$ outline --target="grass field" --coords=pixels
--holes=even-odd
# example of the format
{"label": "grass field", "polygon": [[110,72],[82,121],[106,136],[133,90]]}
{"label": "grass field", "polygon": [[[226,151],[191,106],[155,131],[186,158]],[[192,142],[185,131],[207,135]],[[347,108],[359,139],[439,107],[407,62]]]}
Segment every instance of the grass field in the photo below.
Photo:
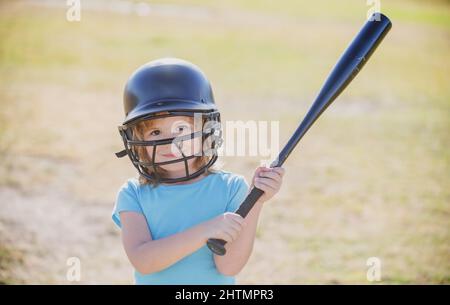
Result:
{"label": "grass field", "polygon": [[[29,1],[0,1],[0,153],[0,283],[66,283],[66,259],[71,256],[80,257],[83,269],[82,283],[132,283],[131,268],[121,247],[119,232],[114,228],[110,215],[117,190],[124,181],[135,173],[128,161],[116,159],[113,153],[122,148],[116,127],[122,118],[122,90],[127,77],[139,65],[155,58],[173,56],[189,60],[200,66],[212,81],[217,103],[225,120],[271,120],[280,122],[280,144],[284,143],[305,113],[325,78],[340,55],[365,21],[368,8],[363,1],[293,1],[242,1],[170,0],[158,5],[146,16],[114,9],[114,1],[97,2],[102,9],[82,5],[82,22],[67,22],[65,5]],[[450,5],[448,1],[381,1],[381,10],[393,20],[392,30],[361,73],[307,134],[286,164],[285,182],[279,195],[263,209],[253,256],[238,278],[238,283],[368,283],[366,262],[369,257],[379,257],[382,263],[382,283],[450,283],[450,92],[449,87],[450,55]],[[222,157],[224,168],[250,178],[261,157]]]}

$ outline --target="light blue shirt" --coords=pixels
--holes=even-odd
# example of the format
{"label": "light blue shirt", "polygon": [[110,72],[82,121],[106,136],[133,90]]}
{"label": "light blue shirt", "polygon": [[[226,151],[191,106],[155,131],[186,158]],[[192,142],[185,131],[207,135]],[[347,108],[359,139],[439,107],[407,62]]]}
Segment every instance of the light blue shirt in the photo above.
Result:
{"label": "light blue shirt", "polygon": [[[248,191],[248,185],[242,176],[223,171],[217,171],[191,184],[167,185],[160,185],[156,187],[148,185],[140,185],[136,178],[129,179],[119,190],[112,216],[114,222],[121,228],[119,213],[123,211],[132,211],[140,213],[145,216],[153,240],[164,238],[184,231],[200,223],[211,219],[225,212],[235,212],[244,199]],[[206,245],[161,271],[149,274],[142,274],[135,270],[135,284],[235,284],[235,277],[222,275],[216,268],[212,253]]]}

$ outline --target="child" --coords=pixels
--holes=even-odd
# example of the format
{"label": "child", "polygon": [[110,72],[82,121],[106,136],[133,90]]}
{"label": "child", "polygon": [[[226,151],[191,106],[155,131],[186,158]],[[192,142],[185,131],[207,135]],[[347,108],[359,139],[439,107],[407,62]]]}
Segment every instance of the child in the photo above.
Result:
{"label": "child", "polygon": [[[119,191],[112,216],[113,220],[122,229],[122,242],[127,255],[135,270],[135,284],[235,284],[234,277],[245,265],[252,251],[257,223],[263,202],[269,200],[280,188],[284,172],[282,168],[257,167],[251,184],[265,192],[245,219],[234,213],[247,195],[249,188],[243,177],[226,171],[214,170],[212,166],[217,159],[217,150],[221,143],[220,115],[215,104],[210,84],[199,68],[183,60],[167,58],[150,62],[136,70],[128,80],[124,93],[125,121],[119,128],[125,147],[124,151],[117,153],[118,157],[128,156],[139,173],[139,179],[129,179]],[[205,244],[210,237],[227,240],[226,255],[218,256],[212,253]]]}

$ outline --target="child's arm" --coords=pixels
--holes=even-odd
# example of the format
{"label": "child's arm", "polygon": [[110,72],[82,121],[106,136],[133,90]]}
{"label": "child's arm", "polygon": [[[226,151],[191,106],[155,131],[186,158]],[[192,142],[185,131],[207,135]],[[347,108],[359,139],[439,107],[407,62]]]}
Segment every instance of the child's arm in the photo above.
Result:
{"label": "child's arm", "polygon": [[225,256],[214,255],[216,266],[219,272],[225,275],[234,276],[240,272],[247,262],[251,254],[256,233],[257,224],[263,203],[258,201],[250,211],[245,220],[246,225],[238,237],[234,242],[225,244],[226,254]]}
{"label": "child's arm", "polygon": [[231,242],[236,239],[242,228],[243,217],[233,213],[228,213],[222,214],[215,218],[197,225],[185,231],[157,240],[153,240],[145,218],[142,214],[135,212],[121,212],[120,217],[122,225],[122,240],[125,250],[130,261],[137,271],[143,274],[153,273],[164,269],[175,263],[184,257],[204,246],[208,238],[219,238]]}
{"label": "child's arm", "polygon": [[246,264],[252,252],[259,216],[264,202],[273,197],[279,190],[281,186],[284,173],[284,169],[279,167],[277,168],[271,168],[259,167],[256,171],[250,189],[255,186],[264,191],[264,193],[249,212],[245,219],[245,224],[246,224],[237,239],[234,242],[225,244],[226,255],[222,256],[214,255],[214,258],[218,271],[225,275],[229,275],[232,276],[238,274]]}

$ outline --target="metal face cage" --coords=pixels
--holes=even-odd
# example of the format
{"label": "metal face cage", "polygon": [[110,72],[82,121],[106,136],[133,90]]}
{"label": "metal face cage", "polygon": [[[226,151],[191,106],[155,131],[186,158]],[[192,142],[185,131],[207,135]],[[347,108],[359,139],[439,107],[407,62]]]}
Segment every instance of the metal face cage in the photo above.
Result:
{"label": "metal face cage", "polygon": [[[219,111],[203,112],[179,111],[170,111],[164,114],[151,114],[137,119],[117,127],[122,138],[125,149],[115,154],[119,159],[128,155],[132,163],[140,174],[156,184],[161,183],[173,183],[190,180],[199,176],[207,171],[216,161],[218,157],[217,151],[223,142],[220,115]],[[133,127],[145,120],[152,120],[174,116],[185,116],[201,118],[201,130],[186,135],[159,140],[149,141],[145,141],[137,140],[133,132]],[[173,144],[178,150],[182,157],[174,160],[159,162],[155,162],[156,153],[159,146]],[[163,177],[161,166],[180,162],[184,163],[185,176],[174,178]],[[201,137],[201,150],[200,154],[194,154],[186,156],[182,149],[184,142],[193,140]],[[209,161],[192,173],[189,169],[188,160],[199,157],[204,157],[206,156],[210,157]],[[152,155],[149,161],[144,159],[139,156],[137,147],[153,147]]]}

